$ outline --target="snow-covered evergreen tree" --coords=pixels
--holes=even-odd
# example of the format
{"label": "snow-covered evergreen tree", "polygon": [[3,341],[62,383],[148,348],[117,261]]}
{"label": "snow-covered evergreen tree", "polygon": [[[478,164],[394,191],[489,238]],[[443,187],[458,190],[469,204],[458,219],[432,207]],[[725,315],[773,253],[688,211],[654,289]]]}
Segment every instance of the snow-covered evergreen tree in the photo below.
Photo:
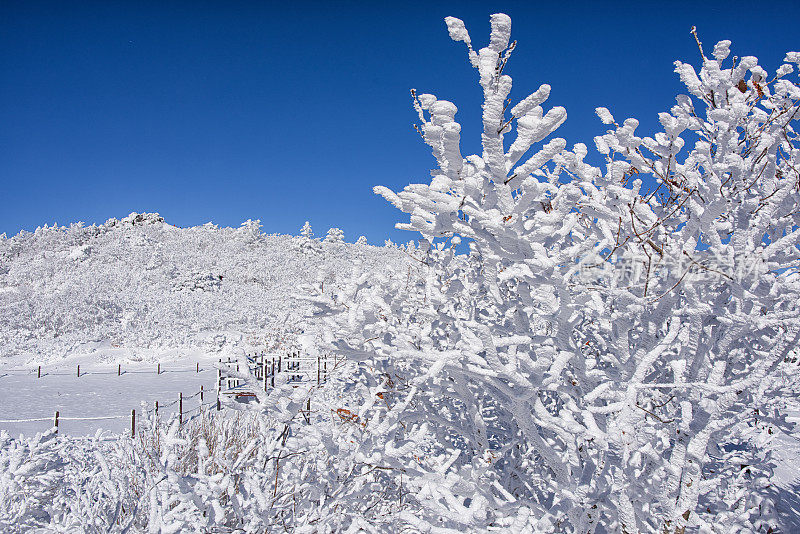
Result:
{"label": "snow-covered evergreen tree", "polygon": [[306,221],[301,229],[300,234],[303,237],[307,239],[312,239],[314,236],[314,234],[310,224],[309,221]]}
{"label": "snow-covered evergreen tree", "polygon": [[341,229],[333,227],[329,229],[325,238],[323,242],[330,243],[340,243],[344,242],[344,233]]}
{"label": "snow-covered evergreen tree", "polygon": [[363,246],[368,245],[368,242],[366,237],[362,235],[357,240],[355,244],[358,245]]}
{"label": "snow-covered evergreen tree", "polygon": [[295,240],[297,250],[304,254],[317,254],[321,252],[320,242],[314,238],[314,234],[309,221],[306,221],[302,228],[301,227],[300,236]]}

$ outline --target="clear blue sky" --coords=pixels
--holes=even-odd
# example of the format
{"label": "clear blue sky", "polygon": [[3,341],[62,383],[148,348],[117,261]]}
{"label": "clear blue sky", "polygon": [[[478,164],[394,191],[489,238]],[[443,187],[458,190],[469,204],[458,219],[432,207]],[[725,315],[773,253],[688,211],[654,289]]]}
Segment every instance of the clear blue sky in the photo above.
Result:
{"label": "clear blue sky", "polygon": [[47,223],[98,222],[134,211],[157,211],[178,227],[212,222],[235,227],[248,218],[261,219],[266,232],[297,233],[306,219],[320,236],[331,226],[342,227],[349,242],[364,233],[372,243],[408,240],[416,236],[392,229],[402,215],[370,191],[376,183],[397,189],[426,179],[435,162],[411,125],[416,121],[408,90],[413,87],[457,103],[465,141],[464,155],[478,151],[480,90],[462,44],[450,41],[443,20],[448,14],[464,19],[477,48],[486,44],[489,14],[502,11],[512,16],[518,47],[507,70],[516,83],[512,96],[520,99],[546,81],[554,87],[548,105],[565,105],[569,118],[558,134],[570,142],[587,142],[605,129],[592,112],[596,106],[607,106],[617,118],[637,117],[645,134],[655,129],[657,112],[670,108],[680,87],[671,63],[678,58],[697,64],[698,53],[688,30],[694,23],[708,51],[720,39],[732,39],[734,55],[756,55],[769,71],[778,66],[787,50],[800,50],[800,2],[521,2],[347,2],[41,2],[7,0],[0,5],[0,231],[9,235]]}

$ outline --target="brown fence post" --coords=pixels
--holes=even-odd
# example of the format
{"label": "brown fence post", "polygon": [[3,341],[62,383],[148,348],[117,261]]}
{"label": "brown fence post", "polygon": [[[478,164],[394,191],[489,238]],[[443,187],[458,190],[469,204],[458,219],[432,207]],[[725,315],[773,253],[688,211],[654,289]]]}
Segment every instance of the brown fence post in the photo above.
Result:
{"label": "brown fence post", "polygon": [[38,366],[38,371],[37,378],[40,378],[41,376],[41,365]]}
{"label": "brown fence post", "polygon": [[131,409],[131,437],[134,438],[135,436],[135,409]]}
{"label": "brown fence post", "polygon": [[155,402],[155,415],[159,414],[158,413],[158,411],[159,405],[157,399]]}
{"label": "brown fence post", "polygon": [[121,376],[121,364],[118,364],[118,376]]}
{"label": "brown fence post", "polygon": [[182,393],[183,392],[179,393],[179,424],[182,424],[183,404],[183,397]]}
{"label": "brown fence post", "polygon": [[204,397],[204,389],[203,385],[201,385],[200,392],[200,397],[201,405],[202,405]]}
{"label": "brown fence post", "polygon": [[78,365],[77,368],[77,377],[80,377],[80,365]]}
{"label": "brown fence post", "polygon": [[196,373],[199,373],[199,362],[196,362]]}
{"label": "brown fence post", "polygon": [[161,365],[159,362],[157,365],[157,375],[160,375],[161,369]]}
{"label": "brown fence post", "polygon": [[58,433],[59,419],[59,411],[56,411],[55,413],[54,422],[55,431],[56,435]]}

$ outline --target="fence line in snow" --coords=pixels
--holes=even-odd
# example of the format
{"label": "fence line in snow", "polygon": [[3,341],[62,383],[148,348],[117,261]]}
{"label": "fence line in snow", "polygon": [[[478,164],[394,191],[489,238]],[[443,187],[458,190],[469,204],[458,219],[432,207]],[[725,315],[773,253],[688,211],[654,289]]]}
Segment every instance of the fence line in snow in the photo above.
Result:
{"label": "fence line in snow", "polygon": [[[38,379],[50,375],[55,375],[55,372],[48,372],[47,367],[42,375],[42,365],[32,368],[24,368],[0,369],[0,378],[11,373],[15,373],[36,374]],[[190,372],[191,367],[163,368],[161,363],[157,361],[155,370],[158,375],[170,372]],[[117,376],[121,376],[130,372],[140,373],[147,372],[135,367],[133,371],[128,371],[123,369],[121,364],[117,364]],[[81,364],[76,364],[76,376],[79,377],[89,374],[98,374],[98,371],[91,371],[81,370]],[[207,370],[200,367],[200,362],[195,362],[195,374]],[[60,371],[64,371],[66,367],[62,367],[54,369]],[[111,374],[111,372],[106,373],[103,374]]]}
{"label": "fence line in snow", "polygon": [[[131,424],[131,437],[135,437],[136,410],[132,409],[130,414],[122,415],[95,416],[87,417],[62,417],[59,411],[55,411],[54,416],[49,417],[18,419],[0,419],[0,423],[17,423],[36,422],[53,421],[53,425],[58,433],[59,421],[91,421],[121,419],[130,418]],[[203,402],[203,397],[206,392],[202,385],[200,391],[192,395],[187,396],[183,396],[183,392],[179,393],[179,399],[170,403],[162,404],[161,409],[179,404],[179,409],[178,414],[179,420],[181,424],[185,415],[189,415],[196,411],[201,411],[204,406],[217,406],[217,410],[220,410],[220,404],[218,399],[214,401]],[[183,410],[183,400],[191,399],[198,396],[202,397],[199,405],[187,410]],[[159,401],[155,401],[155,405],[153,409],[147,409],[148,413],[154,411],[157,416],[159,408]]]}
{"label": "fence line in snow", "polygon": [[[245,360],[252,375],[263,384],[264,392],[275,385],[275,379],[278,374],[289,375],[287,382],[295,384],[315,380],[318,386],[326,381],[329,374],[342,360],[330,355],[312,357],[302,356],[300,352],[292,350],[285,354],[271,354],[264,352],[246,355]],[[180,392],[177,400],[162,405],[156,400],[153,408],[146,411],[158,414],[159,409],[167,408],[178,404],[179,425],[183,423],[183,417],[206,406],[216,405],[217,411],[221,409],[220,396],[225,395],[237,397],[247,397],[254,396],[253,392],[241,390],[241,379],[223,372],[226,367],[233,375],[234,364],[238,374],[240,364],[239,360],[228,357],[224,362],[220,357],[217,372],[217,397],[215,401],[204,402],[205,389],[202,385],[197,393],[187,396]],[[0,423],[16,423],[53,421],[57,432],[60,421],[91,421],[131,418],[131,437],[135,435],[136,410],[132,409],[130,415],[118,415],[87,417],[61,417],[57,410],[53,417],[18,419],[1,419]],[[200,403],[197,407],[184,411],[182,402],[200,395]],[[41,364],[34,370],[29,369],[9,370],[4,371],[26,371],[30,374],[36,372],[38,378],[42,377]],[[305,411],[301,410],[307,422],[310,422],[310,398]],[[162,374],[161,363],[157,362],[156,374]],[[117,376],[122,376],[122,366],[118,363]],[[197,374],[202,370],[197,361],[194,369]],[[81,377],[80,364],[76,366],[76,376]]]}

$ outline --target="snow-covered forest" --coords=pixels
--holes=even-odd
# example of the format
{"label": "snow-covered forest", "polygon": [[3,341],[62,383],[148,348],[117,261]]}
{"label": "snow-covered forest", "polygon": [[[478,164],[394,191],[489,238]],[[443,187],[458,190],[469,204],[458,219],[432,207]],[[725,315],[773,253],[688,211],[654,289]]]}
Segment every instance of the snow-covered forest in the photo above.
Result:
{"label": "snow-covered forest", "polygon": [[[463,44],[483,94],[481,154],[463,156],[456,104],[412,89],[421,134],[437,162],[430,181],[395,192],[379,185],[375,190],[409,218],[397,226],[415,233],[420,244],[399,248],[349,244],[337,228],[318,240],[307,224],[299,237],[264,236],[252,221],[237,229],[174,229],[153,215],[136,215],[98,227],[49,228],[1,241],[2,352],[8,358],[59,357],[84,342],[110,341],[143,347],[199,345],[240,359],[239,379],[252,385],[253,399],[246,403],[225,399],[223,408],[186,421],[146,416],[134,436],[76,438],[50,432],[16,438],[0,432],[0,526],[6,530],[198,532],[656,532],[663,533],[796,532],[800,527],[800,488],[794,455],[800,448],[797,349],[800,332],[800,149],[796,127],[800,119],[799,52],[788,52],[776,73],[768,73],[753,56],[733,55],[728,40],[706,47],[695,32],[699,56],[676,63],[675,70],[685,88],[673,107],[658,114],[663,131],[639,133],[636,118],[615,119],[613,109],[596,109],[607,133],[570,147],[555,135],[568,110],[545,106],[551,88],[548,84],[511,101],[513,54],[510,17],[495,13],[487,46],[478,48],[460,19],[446,18],[450,38]],[[306,349],[344,357],[326,382],[290,383],[285,376],[268,389],[250,372],[239,340],[252,333],[279,332],[288,339],[302,331]]]}

